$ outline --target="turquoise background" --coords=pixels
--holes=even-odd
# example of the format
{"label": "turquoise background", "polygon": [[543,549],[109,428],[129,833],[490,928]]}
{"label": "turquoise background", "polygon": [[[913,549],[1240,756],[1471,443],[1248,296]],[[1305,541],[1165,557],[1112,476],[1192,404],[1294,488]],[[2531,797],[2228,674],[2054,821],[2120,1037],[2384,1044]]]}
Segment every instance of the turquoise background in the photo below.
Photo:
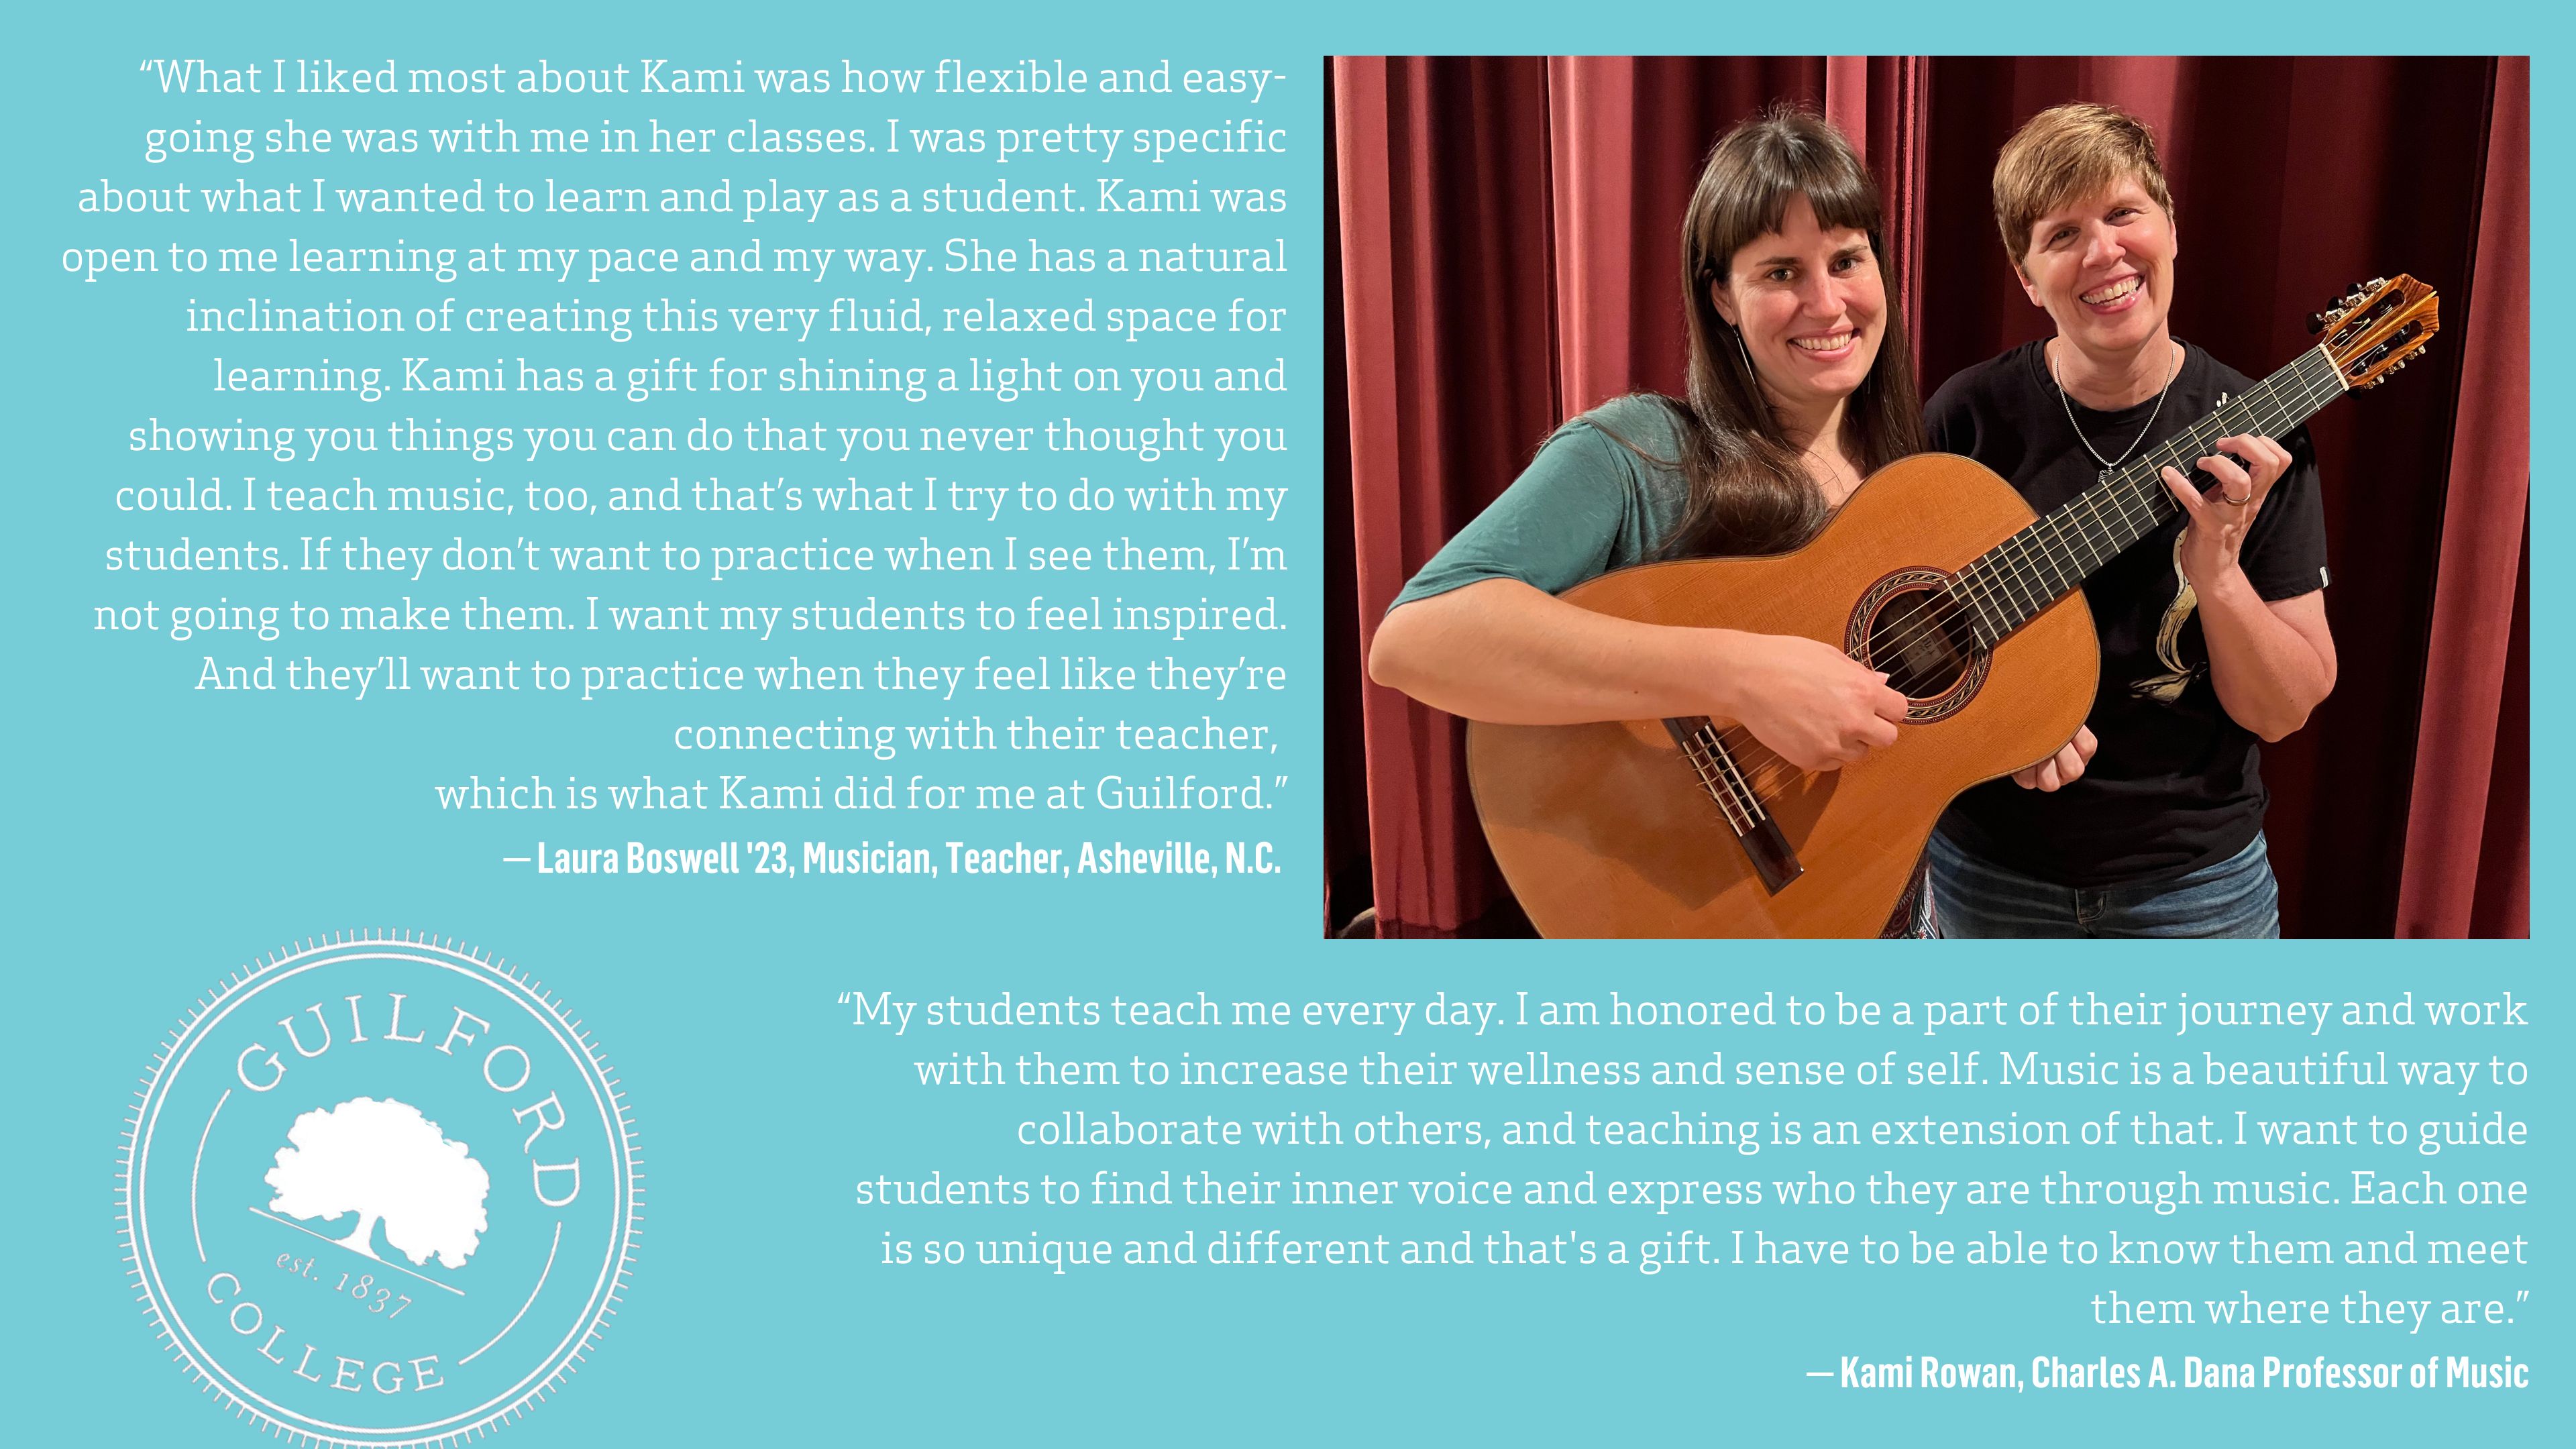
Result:
{"label": "turquoise background", "polygon": [[[0,534],[10,625],[9,1009],[4,1373],[16,1442],[248,1444],[155,1345],[119,1261],[112,1187],[123,1113],[158,1041],[219,977],[288,941],[355,927],[435,931],[528,967],[594,1031],[634,1106],[647,1190],[639,1265],[622,1313],[567,1389],[506,1432],[513,1444],[847,1441],[951,1434],[967,1442],[1552,1440],[1920,1437],[1936,1442],[2290,1435],[2543,1437],[2569,1410],[2564,1126],[2563,836],[2539,810],[2533,943],[1904,952],[1867,947],[1326,946],[1316,936],[1320,506],[1321,66],[1328,51],[2032,49],[2009,12],[1966,23],[1891,4],[1774,17],[1640,5],[1616,13],[1306,5],[1269,15],[1140,6],[1094,16],[1057,10],[458,10],[416,20],[282,9],[235,17],[179,8],[18,22],[10,174],[12,525]],[[398,64],[660,54],[762,63],[1064,57],[1072,64],[1268,65],[1284,75],[1256,112],[1290,128],[1296,190],[1282,225],[1299,268],[1274,289],[1297,308],[1283,349],[1296,390],[1267,406],[1302,449],[1222,481],[1291,484],[1282,633],[1257,642],[1293,670],[1279,724],[1279,809],[1230,831],[1192,818],[1174,835],[1271,839],[1287,871],[1202,882],[538,879],[496,862],[535,833],[524,820],[438,816],[428,786],[473,772],[628,776],[670,759],[645,738],[669,705],[486,709],[198,695],[184,687],[189,648],[93,635],[89,607],[134,587],[96,571],[96,544],[225,531],[113,514],[109,486],[191,472],[121,453],[124,428],[200,388],[206,339],[173,336],[172,304],[246,289],[212,277],[81,287],[55,265],[58,249],[120,232],[66,208],[83,179],[137,180],[130,130],[219,115],[145,88],[143,55],[397,57]],[[2077,990],[2341,998],[2404,991],[2527,998],[2532,1029],[2325,1043],[2499,1052],[2531,1063],[2531,1086],[2490,1100],[2532,1124],[2527,1151],[2444,1154],[2435,1171],[2524,1178],[2530,1207],[2410,1218],[2420,1232],[2533,1238],[2532,1267],[2391,1275],[2389,1292],[2505,1298],[2513,1326],[2390,1342],[2390,1352],[2507,1352],[2535,1367],[2523,1393],[1853,1394],[1803,1377],[1839,1356],[2233,1355],[2215,1330],[2094,1329],[2077,1305],[2122,1280],[2101,1269],[1563,1269],[1038,1271],[883,1267],[881,1238],[1269,1226],[1325,1232],[1644,1231],[1614,1209],[1370,1215],[915,1211],[853,1208],[859,1177],[1145,1167],[1321,1171],[1291,1153],[1023,1152],[1008,1125],[1069,1107],[1288,1112],[1296,1093],[922,1092],[909,1063],[996,1036],[882,1038],[851,1026],[836,994],[1185,997],[1731,997],[1834,989],[1892,1000]],[[2143,16],[2053,16],[2039,45],[2535,51],[2535,270],[2550,275],[2567,171],[2557,32],[2499,7],[2312,7],[2265,12],[2184,3]],[[1681,1173],[1774,1177],[1836,1166],[1813,1155],[1414,1152],[1334,1158],[1346,1175]],[[1584,1057],[1859,1054],[1844,1037],[1608,1032],[1507,1035],[1489,1048]],[[2185,1090],[2144,1098],[2078,1090],[1974,1095],[1974,1115],[2079,1116],[2108,1104],[2198,1115],[2260,1094]],[[2139,1277],[2176,1298],[2382,1282],[2341,1268]],[[1349,1031],[1205,1036],[1249,1056],[1470,1049]],[[1328,1109],[1504,1118],[1520,1103],[1467,1091],[1337,1093]],[[2035,1232],[2207,1234],[2218,1214],[2029,1213]],[[1027,1031],[1004,1036],[1051,1055],[1200,1050],[1199,1037]],[[1920,1220],[1858,1208],[1801,1216],[1707,1213],[1703,1231],[1776,1224],[1854,1237]],[[2437,1097],[2281,1092],[2278,1114],[2440,1116]],[[1754,1099],[1731,1115],[1860,1116],[1892,1107],[1855,1088]],[[2541,438],[2532,536],[2546,556],[2565,546],[2556,438]],[[2245,1351],[2377,1355],[2377,1334],[2280,1329]],[[1855,1160],[1941,1178],[2017,1171],[2004,1152]],[[2566,609],[2544,569],[2534,612],[2547,711]],[[2263,1167],[2416,1168],[2409,1153],[2274,1154]],[[1639,1092],[1543,1094],[1548,1108],[1646,1113],[1669,1099]],[[2340,1239],[2366,1229],[2328,1211],[2262,1218],[2267,1231]],[[225,399],[207,415],[327,417],[329,405]],[[2168,1158],[2079,1151],[2077,1170],[2153,1175]],[[619,226],[555,218],[557,245],[614,243]],[[1887,1033],[1866,1052],[2006,1046]],[[2565,762],[2544,753],[2534,783],[2543,803],[2568,794]],[[1108,838],[1097,822],[1046,820],[1027,838]],[[2553,396],[2566,367],[2550,347],[2534,359],[2534,395]],[[1936,1223],[1954,1236],[2011,1221],[1958,1208]],[[1030,125],[1110,107],[1037,103]],[[270,124],[272,100],[251,97],[231,124]],[[2302,1042],[2261,1038],[2235,1055],[2296,1054]],[[1919,1092],[1903,1110],[1967,1113]],[[717,463],[666,459],[685,481]]]}

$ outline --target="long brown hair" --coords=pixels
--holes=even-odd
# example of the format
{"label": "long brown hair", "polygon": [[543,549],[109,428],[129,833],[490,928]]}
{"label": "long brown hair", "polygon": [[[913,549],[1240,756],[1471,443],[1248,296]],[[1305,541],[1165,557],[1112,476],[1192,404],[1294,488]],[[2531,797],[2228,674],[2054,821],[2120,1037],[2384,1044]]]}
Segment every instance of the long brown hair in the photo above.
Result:
{"label": "long brown hair", "polygon": [[1894,264],[1884,242],[1881,194],[1843,134],[1815,112],[1784,106],[1771,109],[1725,134],[1710,151],[1684,219],[1681,242],[1682,281],[1688,320],[1687,400],[1662,399],[1676,422],[1690,497],[1683,523],[1661,551],[1665,557],[1775,553],[1795,548],[1812,538],[1830,515],[1823,497],[1760,391],[1737,331],[1715,309],[1711,284],[1725,281],[1736,251],[1780,227],[1791,198],[1806,196],[1820,227],[1857,229],[1867,235],[1887,299],[1884,329],[1873,368],[1846,405],[1843,428],[1866,474],[1924,448],[1921,421]]}

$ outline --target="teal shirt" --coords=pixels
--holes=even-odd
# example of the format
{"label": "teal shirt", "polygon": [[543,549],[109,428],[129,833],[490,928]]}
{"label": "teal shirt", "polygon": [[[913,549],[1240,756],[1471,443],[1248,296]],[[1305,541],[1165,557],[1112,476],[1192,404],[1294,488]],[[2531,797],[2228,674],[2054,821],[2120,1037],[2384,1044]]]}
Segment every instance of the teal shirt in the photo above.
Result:
{"label": "teal shirt", "polygon": [[1650,561],[1681,524],[1688,505],[1688,482],[1677,466],[1657,466],[1637,450],[1662,460],[1678,460],[1681,443],[1669,407],[1651,398],[1629,395],[1562,424],[1511,487],[1444,546],[1402,590],[1391,608],[1494,578],[1516,579],[1552,595],[1613,570]]}

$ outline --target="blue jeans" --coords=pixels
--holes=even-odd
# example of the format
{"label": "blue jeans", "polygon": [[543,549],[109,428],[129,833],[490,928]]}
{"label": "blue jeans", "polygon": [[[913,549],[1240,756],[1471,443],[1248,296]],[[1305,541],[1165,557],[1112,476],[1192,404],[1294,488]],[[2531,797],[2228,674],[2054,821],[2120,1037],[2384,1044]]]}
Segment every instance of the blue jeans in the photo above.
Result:
{"label": "blue jeans", "polygon": [[2139,885],[2086,890],[2030,878],[1959,850],[1936,830],[1928,847],[1935,906],[1942,936],[1953,938],[2279,938],[2278,896],[2262,834],[2232,858],[2171,879]]}

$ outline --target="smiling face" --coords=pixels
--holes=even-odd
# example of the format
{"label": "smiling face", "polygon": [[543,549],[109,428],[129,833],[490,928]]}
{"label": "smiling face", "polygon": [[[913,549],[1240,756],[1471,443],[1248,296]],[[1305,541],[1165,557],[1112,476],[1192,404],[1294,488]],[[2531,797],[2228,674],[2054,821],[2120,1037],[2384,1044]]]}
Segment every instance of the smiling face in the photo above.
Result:
{"label": "smiling face", "polygon": [[1886,299],[1880,270],[1865,231],[1820,226],[1805,195],[1790,198],[1778,227],[1736,250],[1725,278],[1710,285],[1715,309],[1739,332],[1765,392],[1786,421],[1818,421],[1861,386],[1874,365],[1885,329]]}
{"label": "smiling face", "polygon": [[2106,192],[2051,210],[2032,223],[2029,248],[2021,260],[2021,278],[2030,301],[2048,311],[2060,337],[2091,355],[2107,360],[2129,356],[2164,338],[2171,300],[2177,242],[2170,214],[2132,176]]}

